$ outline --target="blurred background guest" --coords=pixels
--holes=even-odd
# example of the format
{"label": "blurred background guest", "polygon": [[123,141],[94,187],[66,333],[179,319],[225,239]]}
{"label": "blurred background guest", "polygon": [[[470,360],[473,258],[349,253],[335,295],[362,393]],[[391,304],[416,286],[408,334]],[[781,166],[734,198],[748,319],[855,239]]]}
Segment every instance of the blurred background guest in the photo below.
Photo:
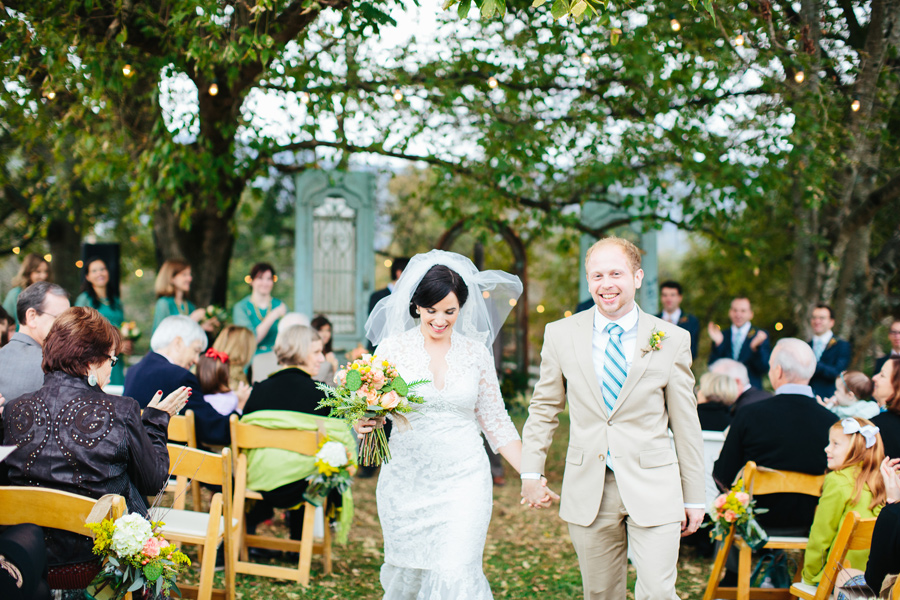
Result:
{"label": "blurred background guest", "polygon": [[[124,496],[129,511],[145,515],[148,507],[145,496],[154,496],[166,483],[168,476],[167,428],[169,420],[187,401],[187,389],[181,388],[164,399],[157,393],[142,415],[139,405],[131,398],[105,394],[102,388],[108,383],[121,341],[119,331],[94,309],[74,306],[59,315],[44,341],[43,368],[46,375],[41,389],[10,401],[5,411],[4,428],[5,443],[17,445],[20,449],[6,459],[11,485],[48,487],[95,498],[111,493]],[[64,532],[54,532],[48,535],[48,561],[50,566],[93,561],[91,538]],[[28,418],[37,414],[45,415],[44,419]]]}
{"label": "blurred background guest", "polygon": [[26,288],[35,282],[46,281],[50,279],[50,264],[41,256],[34,253],[30,253],[25,257],[18,273],[12,280],[13,287],[7,294],[3,302],[3,307],[7,313],[13,316],[15,320],[15,326],[19,325],[16,306],[18,295]]}
{"label": "blurred background guest", "polygon": [[240,382],[234,391],[229,384],[229,356],[225,353],[209,348],[199,359],[197,366],[197,375],[205,401],[211,405],[219,414],[229,415],[235,412],[241,414],[252,390],[246,383]]}
{"label": "blurred background guest", "polygon": [[4,346],[8,343],[10,338],[15,331],[16,319],[0,306],[0,347]]}
{"label": "blurred background guest", "polygon": [[229,387],[236,390],[240,383],[249,384],[247,373],[248,367],[256,351],[256,340],[254,332],[244,327],[236,325],[226,325],[215,340],[212,348],[229,356]]}
{"label": "blurred background guest", "polygon": [[207,336],[201,326],[187,316],[176,315],[165,318],[153,334],[150,341],[151,351],[138,363],[128,370],[125,381],[124,394],[133,397],[142,406],[146,405],[158,390],[167,393],[182,386],[190,388],[187,409],[194,411],[197,437],[200,443],[210,445],[226,445],[230,442],[229,415],[221,415],[206,401],[197,377],[189,369],[197,363],[200,354],[206,350]]}
{"label": "blurred background guest", "polygon": [[870,419],[882,412],[876,402],[869,401],[874,389],[874,383],[870,378],[860,371],[847,371],[839,375],[835,381],[835,393],[831,398],[820,399],[820,403],[841,418],[858,417]]}
{"label": "blurred background guest", "polygon": [[287,312],[287,306],[280,300],[272,296],[276,274],[274,268],[269,263],[257,263],[251,268],[250,275],[252,292],[233,306],[233,324],[249,328],[256,334],[257,344],[256,354],[272,351],[278,332],[277,326],[278,322]]}
{"label": "blurred background guest", "polygon": [[[124,311],[120,297],[118,277],[112,278],[105,262],[96,256],[85,261],[84,276],[81,292],[75,301],[75,306],[83,307],[87,306],[96,310],[115,327],[119,328],[125,320]],[[124,359],[117,362],[113,369],[110,381],[111,385],[124,385]],[[131,354],[134,346],[130,340],[123,340],[121,353],[123,357]]]}
{"label": "blurred background guest", "polygon": [[739,395],[737,385],[731,377],[723,374],[707,372],[700,377],[697,394],[698,414],[702,431],[725,431],[731,422],[731,407]]}
{"label": "blurred background guest", "polygon": [[872,397],[884,411],[878,415],[870,419],[881,431],[886,456],[893,458],[900,458],[900,357],[892,357],[885,361],[881,369],[873,378],[873,388]]}
{"label": "blurred background guest", "polygon": [[317,375],[313,377],[316,380],[330,385],[334,384],[333,378],[338,368],[338,362],[333,351],[332,341],[333,327],[331,323],[325,315],[318,315],[312,320],[311,325],[317,332],[323,344],[323,353],[325,361],[321,366]]}
{"label": "blurred background guest", "polygon": [[830,397],[835,393],[836,379],[849,367],[852,356],[852,348],[848,341],[838,339],[832,331],[835,324],[831,307],[825,304],[818,304],[812,311],[810,322],[813,335],[809,342],[815,354],[817,362],[816,371],[810,383],[815,395],[825,398]]}
{"label": "blurred background guest", "polygon": [[[273,373],[278,370],[280,364],[274,350],[269,352],[259,353],[254,356],[251,365],[252,382],[255,383],[266,379]],[[302,313],[294,312],[288,312],[277,322],[277,333],[279,334],[296,325],[300,325],[308,327],[311,325],[308,317]]]}
{"label": "blurred background guest", "polygon": [[735,381],[739,394],[738,398],[731,407],[732,416],[741,409],[763,400],[771,398],[772,394],[762,389],[753,387],[749,382],[749,373],[746,365],[738,361],[727,358],[723,358],[716,361],[710,365],[709,371],[715,373],[719,373],[727,375]]}
{"label": "blurred background guest", "polygon": [[891,346],[890,352],[883,356],[875,360],[874,372],[876,373],[880,372],[882,367],[889,358],[896,357],[900,358],[900,319],[893,319],[888,330],[889,341]]}
{"label": "blurred background guest", "polygon": [[154,319],[152,331],[155,331],[164,318],[175,315],[183,315],[188,316],[197,323],[201,323],[204,331],[212,332],[219,323],[206,320],[206,310],[197,307],[187,298],[189,293],[192,280],[191,266],[183,260],[174,259],[166,261],[160,269],[155,282],[155,289],[157,300],[154,311]]}

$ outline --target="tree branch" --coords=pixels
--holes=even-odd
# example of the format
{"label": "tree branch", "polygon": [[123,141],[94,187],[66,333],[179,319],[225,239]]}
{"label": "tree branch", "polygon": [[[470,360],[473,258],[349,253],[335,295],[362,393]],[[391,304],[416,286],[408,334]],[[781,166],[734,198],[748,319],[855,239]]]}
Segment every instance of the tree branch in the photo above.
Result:
{"label": "tree branch", "polygon": [[900,197],[900,174],[897,174],[890,180],[881,187],[873,191],[867,196],[863,202],[853,209],[847,218],[843,221],[842,230],[852,230],[866,225],[872,221],[879,210]]}

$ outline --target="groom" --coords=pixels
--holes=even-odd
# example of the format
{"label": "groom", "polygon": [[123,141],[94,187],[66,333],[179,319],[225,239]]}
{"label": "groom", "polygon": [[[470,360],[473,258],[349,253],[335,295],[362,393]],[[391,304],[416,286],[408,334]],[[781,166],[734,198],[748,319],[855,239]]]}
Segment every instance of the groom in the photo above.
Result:
{"label": "groom", "polygon": [[[560,517],[569,523],[570,536],[579,559],[585,599],[625,599],[628,545],[637,573],[635,600],[674,600],[679,537],[697,531],[705,512],[702,436],[692,389],[690,337],[686,331],[640,310],[633,298],[643,279],[640,249],[626,240],[608,236],[588,249],[585,264],[590,292],[596,307],[546,326],[539,381],[536,385],[523,433],[522,496],[533,508],[550,506],[541,479],[558,416],[569,403],[570,435],[561,494]],[[653,332],[665,333],[663,341],[653,342]],[[673,430],[675,451],[671,447],[667,429]]]}

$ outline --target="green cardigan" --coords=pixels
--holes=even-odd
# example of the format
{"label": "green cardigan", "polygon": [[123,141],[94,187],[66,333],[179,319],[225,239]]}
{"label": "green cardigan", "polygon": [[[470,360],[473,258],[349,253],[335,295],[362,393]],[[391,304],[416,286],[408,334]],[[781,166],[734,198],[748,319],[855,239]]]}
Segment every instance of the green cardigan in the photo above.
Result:
{"label": "green cardigan", "polygon": [[184,300],[180,307],[177,305],[173,296],[162,296],[157,299],[154,311],[154,320],[151,335],[156,329],[162,320],[170,316],[177,315],[182,315],[189,316],[197,308],[191,301]]}
{"label": "green cardigan", "polygon": [[[247,450],[247,488],[258,491],[270,491],[287,484],[305,479],[316,471],[315,464],[315,457],[275,448],[262,448]],[[357,460],[356,437],[346,421],[291,411],[271,410],[259,410],[242,417],[240,422],[272,429],[294,429],[308,431],[317,431],[319,421],[324,421],[326,432],[330,439],[342,443],[350,450],[353,462]],[[347,488],[342,497],[342,506],[338,523],[338,541],[342,543],[346,541],[353,515],[353,506],[351,490]]]}
{"label": "green cardigan", "polygon": [[[866,484],[863,488],[857,502],[853,502],[853,497],[856,479],[859,473],[859,467],[854,466],[826,474],[822,494],[818,503],[805,554],[802,576],[804,584],[817,585],[820,581],[838,531],[846,515],[852,511],[856,511],[862,519],[874,518],[880,513],[882,505],[869,509],[874,496]],[[869,550],[852,550],[847,553],[846,560],[855,568],[864,570],[868,560]]]}

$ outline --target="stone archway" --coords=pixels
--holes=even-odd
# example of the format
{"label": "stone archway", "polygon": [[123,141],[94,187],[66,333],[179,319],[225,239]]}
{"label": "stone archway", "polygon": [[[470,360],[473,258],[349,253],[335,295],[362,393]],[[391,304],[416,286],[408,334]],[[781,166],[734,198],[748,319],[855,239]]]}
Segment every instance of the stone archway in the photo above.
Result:
{"label": "stone archway", "polygon": [[[515,357],[516,367],[519,372],[527,372],[528,364],[528,297],[527,256],[523,242],[511,228],[503,222],[493,220],[488,223],[494,231],[500,234],[511,250],[514,258],[513,272],[521,279],[523,286],[523,292],[514,309],[515,319]],[[456,240],[464,233],[468,231],[469,222],[461,219],[443,234],[437,244],[437,249],[450,250]],[[483,269],[484,256],[481,244],[477,243],[475,248],[473,261],[478,269]],[[495,351],[495,355],[499,368],[500,352]]]}

